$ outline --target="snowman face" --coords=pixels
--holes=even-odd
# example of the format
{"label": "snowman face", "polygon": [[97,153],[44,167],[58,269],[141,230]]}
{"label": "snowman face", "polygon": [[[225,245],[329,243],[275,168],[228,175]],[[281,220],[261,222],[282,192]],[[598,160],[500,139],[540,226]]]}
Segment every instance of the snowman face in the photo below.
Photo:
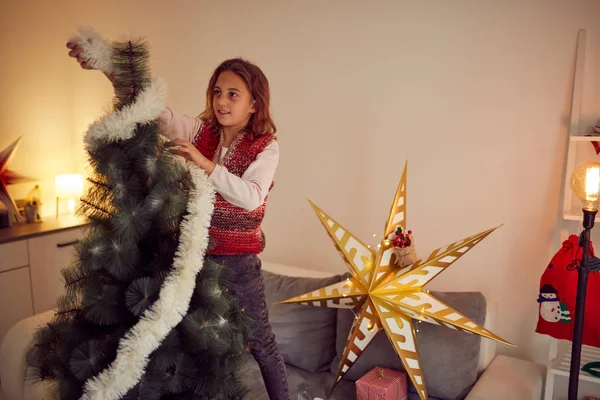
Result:
{"label": "snowman face", "polygon": [[542,293],[541,296],[546,299],[552,300],[556,300],[558,299],[556,294],[552,293]]}

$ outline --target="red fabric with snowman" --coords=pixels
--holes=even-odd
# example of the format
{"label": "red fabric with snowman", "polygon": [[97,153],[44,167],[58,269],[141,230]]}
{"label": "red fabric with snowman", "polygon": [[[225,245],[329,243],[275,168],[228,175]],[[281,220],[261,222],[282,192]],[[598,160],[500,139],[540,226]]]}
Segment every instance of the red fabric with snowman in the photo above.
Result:
{"label": "red fabric with snowman", "polygon": [[[578,274],[577,269],[581,260],[583,250],[579,245],[579,237],[571,234],[568,239],[564,241],[559,251],[555,254],[542,275],[540,282],[540,291],[537,301],[539,305],[538,323],[536,329],[537,333],[546,334],[557,339],[572,340],[573,334],[573,322],[575,318],[575,310],[577,291]],[[600,348],[600,286],[600,272],[589,273],[584,321],[583,344]],[[594,251],[592,243],[590,243],[590,257],[594,256]]]}

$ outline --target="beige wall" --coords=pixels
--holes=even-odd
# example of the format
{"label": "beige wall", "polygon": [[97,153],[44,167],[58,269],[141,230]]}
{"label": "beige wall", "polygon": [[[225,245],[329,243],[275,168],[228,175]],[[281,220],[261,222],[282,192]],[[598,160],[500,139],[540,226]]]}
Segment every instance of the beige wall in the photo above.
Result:
{"label": "beige wall", "polygon": [[[281,160],[264,225],[268,242],[264,259],[342,273],[345,268],[305,198],[308,197],[366,241],[381,230],[405,161],[409,162],[408,195],[408,225],[415,233],[418,252],[423,255],[440,246],[499,224],[505,225],[429,285],[430,290],[481,291],[500,306],[498,334],[520,346],[515,349],[499,346],[499,351],[541,361],[546,354],[546,338],[535,334],[537,285],[554,247],[570,100],[577,29],[589,28],[588,67],[584,105],[585,128],[600,117],[600,82],[594,79],[600,34],[596,24],[600,5],[597,1],[452,1],[409,2],[405,1],[293,1],[213,2],[204,1],[104,2],[91,3],[64,1],[9,1],[8,12],[0,16],[0,114],[1,147],[22,133],[24,142],[12,166],[15,170],[44,179],[46,196],[53,197],[52,175],[77,169],[83,160],[81,135],[110,99],[110,88],[99,73],[81,71],[67,56],[64,43],[78,24],[90,24],[111,39],[128,32],[145,36],[152,45],[152,68],[170,84],[170,105],[179,111],[195,115],[203,108],[205,87],[212,69],[226,57],[244,56],[258,63],[269,77],[272,89],[273,113],[280,130]],[[23,195],[30,184],[12,186],[14,195]]]}

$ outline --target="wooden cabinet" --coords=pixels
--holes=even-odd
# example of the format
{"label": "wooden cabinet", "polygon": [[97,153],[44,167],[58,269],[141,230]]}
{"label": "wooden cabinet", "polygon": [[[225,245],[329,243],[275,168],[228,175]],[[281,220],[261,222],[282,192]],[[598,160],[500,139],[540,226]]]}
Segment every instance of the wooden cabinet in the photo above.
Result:
{"label": "wooden cabinet", "polygon": [[11,228],[0,229],[0,342],[10,327],[20,320],[29,316],[54,308],[58,297],[64,292],[64,285],[60,271],[71,264],[74,260],[74,245],[82,238],[84,223],[81,219],[65,216],[57,218],[50,218],[41,224],[22,225]]}
{"label": "wooden cabinet", "polygon": [[20,240],[0,245],[0,272],[7,271],[28,265],[27,246],[27,240]]}
{"label": "wooden cabinet", "polygon": [[5,333],[16,323],[22,319],[27,317],[33,315],[32,293],[30,283],[30,268],[26,266],[0,273],[0,340],[4,337]]}
{"label": "wooden cabinet", "polygon": [[31,274],[31,284],[33,295],[33,299],[34,313],[36,314],[56,307],[56,299],[63,293],[64,285],[60,271],[64,268],[72,264],[74,257],[74,246],[81,237],[82,233],[81,229],[72,229],[62,232],[49,234],[33,238],[28,240],[29,248],[29,263]]}

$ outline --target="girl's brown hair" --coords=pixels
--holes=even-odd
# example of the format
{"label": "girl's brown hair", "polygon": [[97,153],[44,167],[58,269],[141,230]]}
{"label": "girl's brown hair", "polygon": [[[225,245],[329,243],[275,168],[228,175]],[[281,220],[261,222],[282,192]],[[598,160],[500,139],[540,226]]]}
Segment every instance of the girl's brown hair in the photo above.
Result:
{"label": "girl's brown hair", "polygon": [[223,72],[230,71],[238,75],[245,83],[254,101],[255,112],[251,116],[246,128],[254,135],[275,134],[277,130],[269,112],[270,102],[270,93],[268,80],[260,68],[246,60],[239,58],[227,60],[220,64],[213,73],[210,79],[206,94],[206,108],[199,116],[211,129],[215,133],[219,131],[220,125],[214,113],[213,105],[214,89],[219,76]]}

